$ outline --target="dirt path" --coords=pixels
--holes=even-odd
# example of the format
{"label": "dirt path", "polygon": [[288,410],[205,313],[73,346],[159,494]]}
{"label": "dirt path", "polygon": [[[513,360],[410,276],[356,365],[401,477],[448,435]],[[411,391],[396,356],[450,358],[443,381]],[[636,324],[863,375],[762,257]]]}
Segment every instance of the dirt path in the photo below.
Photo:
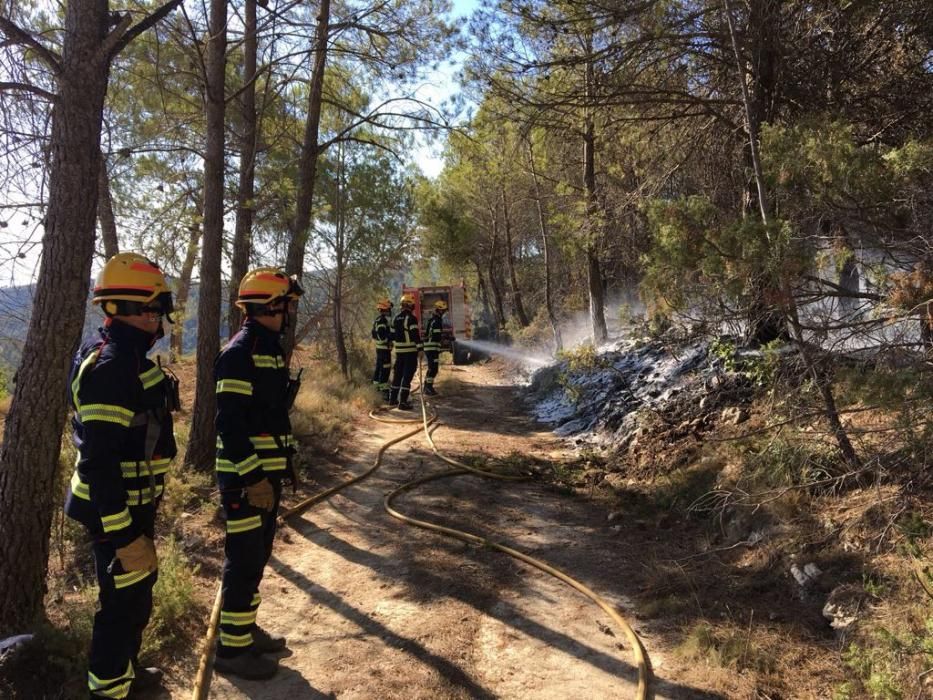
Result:
{"label": "dirt path", "polygon": [[[566,585],[513,559],[404,525],[383,511],[383,495],[407,480],[447,468],[430,453],[422,435],[390,449],[383,467],[372,477],[308,511],[281,531],[262,586],[261,624],[288,637],[289,649],[277,678],[261,684],[213,676],[210,698],[339,698],[343,700],[402,698],[632,698],[636,675],[630,650],[605,613]],[[463,476],[430,483],[396,500],[396,506],[404,513],[473,532],[510,544],[569,572],[628,614],[625,571],[639,566],[639,554],[605,524],[605,514],[590,504],[550,491],[537,483],[507,484]],[[439,447],[453,457],[522,455],[558,461],[566,456],[560,443],[523,414],[505,367],[495,363],[467,368],[446,368],[448,394],[435,402],[443,426],[434,434]],[[325,487],[342,481],[369,465],[381,443],[406,429],[361,419],[346,471],[324,464],[318,477]],[[658,684],[658,698],[715,697],[663,680]],[[628,618],[642,634],[658,676],[664,676],[664,656],[633,618]],[[178,688],[171,697],[188,697],[190,689]]]}

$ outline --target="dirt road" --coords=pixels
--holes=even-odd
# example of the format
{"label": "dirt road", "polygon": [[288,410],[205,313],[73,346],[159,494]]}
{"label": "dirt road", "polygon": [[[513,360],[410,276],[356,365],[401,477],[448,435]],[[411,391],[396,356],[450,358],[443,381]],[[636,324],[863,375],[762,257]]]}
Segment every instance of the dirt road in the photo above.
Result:
{"label": "dirt road", "polygon": [[[256,683],[213,676],[211,698],[339,698],[343,700],[402,698],[632,698],[635,678],[631,650],[604,612],[563,583],[495,551],[477,548],[402,524],[383,511],[383,495],[404,482],[448,467],[433,457],[422,435],[391,448],[377,474],[304,513],[281,532],[261,590],[260,624],[289,638],[289,650],[281,659],[282,670],[272,682]],[[395,504],[404,513],[473,532],[510,545],[562,568],[627,613],[626,570],[639,566],[638,551],[630,551],[620,534],[607,527],[605,513],[591,504],[550,490],[539,483],[504,484],[469,475],[433,482],[401,497]],[[509,370],[496,362],[467,368],[446,367],[445,395],[434,402],[443,426],[434,434],[439,447],[453,457],[531,457],[556,463],[568,457],[559,441],[531,421],[520,408]],[[381,443],[407,429],[360,419],[353,449],[341,456],[345,469],[324,463],[316,476],[323,486],[331,486],[367,468]],[[662,680],[658,697],[714,697]],[[657,672],[663,677],[663,655],[645,634],[645,643]],[[177,688],[171,697],[189,697],[190,688]]]}

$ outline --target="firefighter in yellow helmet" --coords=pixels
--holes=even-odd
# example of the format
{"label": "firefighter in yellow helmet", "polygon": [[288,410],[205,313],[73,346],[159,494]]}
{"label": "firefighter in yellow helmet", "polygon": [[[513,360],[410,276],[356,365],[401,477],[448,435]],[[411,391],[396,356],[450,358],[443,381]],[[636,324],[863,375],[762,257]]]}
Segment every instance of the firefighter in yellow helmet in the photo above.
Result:
{"label": "firefighter in yellow helmet", "polygon": [[371,336],[374,341],[376,351],[375,368],[372,381],[374,388],[382,394],[385,401],[389,403],[390,395],[389,375],[391,368],[391,337],[390,316],[393,304],[389,299],[385,298],[377,302],[376,308],[378,314],[373,324]]}
{"label": "firefighter in yellow helmet", "polygon": [[158,669],[140,667],[138,656],[142,637],[152,609],[152,592],[157,576],[157,556],[154,544],[156,511],[163,493],[165,475],[176,452],[171,412],[178,407],[177,381],[146,355],[161,334],[163,321],[173,310],[171,293],[160,267],[142,255],[128,252],[109,258],[98,276],[93,291],[93,304],[100,306],[106,317],[97,337],[82,346],[75,357],[71,374],[72,427],[78,458],[65,501],[65,513],[85,526],[92,546],[99,589],[99,609],[95,615],[89,658],[88,687],[91,697],[124,698],[130,693],[159,685],[162,674]]}
{"label": "firefighter in yellow helmet", "polygon": [[395,353],[395,358],[389,404],[403,410],[413,410],[409,400],[411,382],[417,369],[418,355],[423,349],[417,320],[413,312],[414,306],[414,296],[405,292],[400,299],[401,310],[392,321],[392,340]]}
{"label": "firefighter in yellow helmet", "polygon": [[261,655],[285,649],[285,638],[268,633],[255,623],[260,602],[259,586],[272,549],[283,477],[294,478],[291,462],[294,444],[288,413],[297,391],[298,380],[291,380],[280,338],[290,324],[298,298],[303,292],[296,279],[275,268],[266,267],[249,270],[240,282],[236,304],[246,314],[242,327],[219,354],[215,364],[218,445],[216,472],[226,523],[225,558],[223,573],[219,637],[215,661],[215,670],[248,679],[268,679],[278,671],[277,660]]}
{"label": "firefighter in yellow helmet", "polygon": [[424,394],[430,396],[436,396],[437,392],[434,388],[434,382],[439,370],[439,358],[444,332],[443,317],[448,308],[446,302],[438,299],[434,304],[434,312],[427,322],[425,327],[424,352],[428,367],[425,379]]}

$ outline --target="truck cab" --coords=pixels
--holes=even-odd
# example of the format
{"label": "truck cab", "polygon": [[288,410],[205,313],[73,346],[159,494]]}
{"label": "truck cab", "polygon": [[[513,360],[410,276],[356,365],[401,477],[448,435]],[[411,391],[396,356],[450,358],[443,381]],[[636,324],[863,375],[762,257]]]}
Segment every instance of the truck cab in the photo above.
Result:
{"label": "truck cab", "polygon": [[441,345],[443,349],[452,353],[454,364],[459,365],[466,364],[469,360],[470,350],[462,341],[469,341],[472,337],[471,317],[468,297],[465,287],[462,283],[458,285],[448,285],[413,287],[402,286],[402,294],[409,294],[415,299],[414,312],[422,332],[428,319],[433,314],[435,301],[443,300],[447,303],[448,309],[444,316],[444,332]]}

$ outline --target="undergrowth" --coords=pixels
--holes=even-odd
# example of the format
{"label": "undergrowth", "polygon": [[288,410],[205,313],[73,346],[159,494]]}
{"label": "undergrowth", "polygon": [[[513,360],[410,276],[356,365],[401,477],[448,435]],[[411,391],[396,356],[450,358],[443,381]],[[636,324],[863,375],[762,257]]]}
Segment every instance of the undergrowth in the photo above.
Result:
{"label": "undergrowth", "polygon": [[337,449],[341,441],[352,432],[354,419],[379,405],[380,399],[361,367],[352,371],[350,381],[343,377],[337,367],[323,363],[313,368],[314,378],[305,378],[291,414],[292,430],[301,443],[313,444],[314,449],[332,453]]}

